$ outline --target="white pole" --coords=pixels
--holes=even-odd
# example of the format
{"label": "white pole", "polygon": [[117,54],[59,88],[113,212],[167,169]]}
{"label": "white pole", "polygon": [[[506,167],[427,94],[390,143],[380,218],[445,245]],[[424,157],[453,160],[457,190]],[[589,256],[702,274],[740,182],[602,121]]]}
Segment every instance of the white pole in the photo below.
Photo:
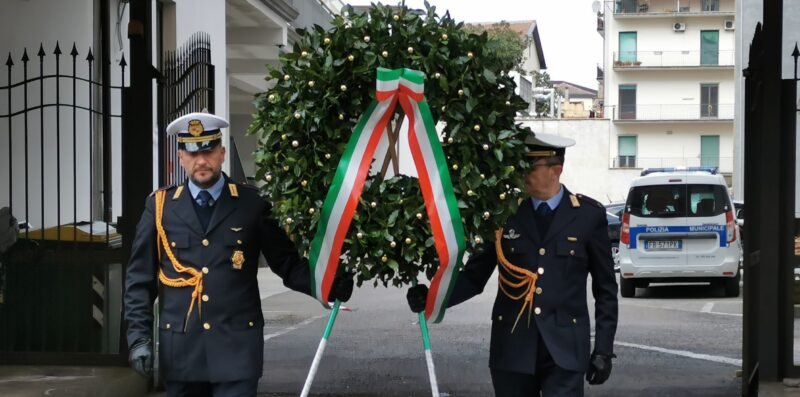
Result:
{"label": "white pole", "polygon": [[320,362],[329,338],[333,326],[341,304],[341,302],[337,299],[330,314],[329,319],[314,358],[303,388],[301,393],[301,397],[307,397],[310,391],[311,386],[313,382]]}

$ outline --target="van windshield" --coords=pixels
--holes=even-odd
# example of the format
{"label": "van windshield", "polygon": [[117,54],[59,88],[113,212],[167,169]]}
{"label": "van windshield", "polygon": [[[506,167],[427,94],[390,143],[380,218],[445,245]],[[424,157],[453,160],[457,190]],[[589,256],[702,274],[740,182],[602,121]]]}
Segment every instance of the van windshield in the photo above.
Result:
{"label": "van windshield", "polygon": [[657,185],[632,187],[628,195],[627,206],[632,216],[649,218],[690,217],[706,217],[719,215],[724,213],[730,205],[725,186],[718,185],[696,184],[677,184],[675,185]]}

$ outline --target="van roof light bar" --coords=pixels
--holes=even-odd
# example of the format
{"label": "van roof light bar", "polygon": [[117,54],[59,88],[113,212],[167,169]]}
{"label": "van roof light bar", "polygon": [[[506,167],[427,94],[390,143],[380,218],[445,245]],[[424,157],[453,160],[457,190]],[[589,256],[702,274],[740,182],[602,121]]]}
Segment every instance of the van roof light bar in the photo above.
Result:
{"label": "van roof light bar", "polygon": [[671,167],[649,168],[643,170],[640,175],[645,176],[650,174],[659,172],[663,173],[680,172],[705,172],[714,175],[718,174],[718,167],[710,166],[701,166],[699,167]]}

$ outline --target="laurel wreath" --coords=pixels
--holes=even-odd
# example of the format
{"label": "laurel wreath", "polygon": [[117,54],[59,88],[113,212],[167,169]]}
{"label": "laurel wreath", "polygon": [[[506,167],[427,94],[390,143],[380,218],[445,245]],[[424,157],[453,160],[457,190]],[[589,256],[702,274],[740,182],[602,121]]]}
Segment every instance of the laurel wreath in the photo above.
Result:
{"label": "laurel wreath", "polygon": [[[358,12],[349,7],[332,21],[332,29],[318,27],[297,31],[302,35],[291,51],[280,55],[280,68],[270,68],[267,79],[275,86],[256,97],[257,112],[249,130],[260,142],[255,154],[258,181],[263,183],[262,190],[273,203],[273,214],[303,252],[307,252],[315,233],[321,209],[343,151],[358,119],[375,95],[375,72],[378,67],[415,69],[426,73],[425,94],[434,118],[440,123],[440,135],[468,241],[467,252],[472,251],[483,243],[483,238],[493,239],[494,232],[517,209],[525,163],[522,141],[529,130],[515,124],[515,114],[528,106],[514,91],[516,85],[486,46],[487,34],[469,34],[447,14],[440,16],[426,2],[426,11],[414,11],[402,4],[395,7],[375,5],[366,12]],[[439,263],[417,178],[397,174],[396,153],[390,153],[379,167],[381,172],[369,176],[343,247],[343,264],[339,270],[355,273],[359,285],[368,280],[399,286],[409,284],[422,272],[432,279]],[[387,130],[395,140],[400,130],[398,113]],[[387,177],[391,167],[395,176]]]}

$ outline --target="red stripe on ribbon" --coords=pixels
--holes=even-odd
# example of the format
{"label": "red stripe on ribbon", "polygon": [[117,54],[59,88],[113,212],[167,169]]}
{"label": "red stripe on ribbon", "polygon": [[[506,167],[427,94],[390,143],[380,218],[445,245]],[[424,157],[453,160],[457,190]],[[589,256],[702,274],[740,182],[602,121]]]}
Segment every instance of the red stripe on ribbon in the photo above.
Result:
{"label": "red stripe on ribbon", "polygon": [[[409,120],[409,145],[411,153],[416,165],[421,190],[426,205],[426,209],[430,220],[432,232],[436,249],[440,260],[440,265],[439,269],[431,282],[431,293],[437,296],[440,287],[442,275],[446,270],[449,259],[449,254],[442,225],[438,213],[430,179],[416,134],[415,123],[415,114],[413,110],[413,105],[409,101],[408,96],[401,95],[400,100],[401,107],[403,108]],[[435,300],[428,300],[425,309],[426,318],[430,317],[436,304]]]}
{"label": "red stripe on ribbon", "polygon": [[394,112],[397,99],[396,96],[391,99],[392,101],[374,129],[370,133],[370,138],[366,149],[360,163],[353,188],[346,204],[335,234],[331,254],[328,258],[328,261],[323,279],[322,289],[321,293],[325,300],[328,301],[331,286],[336,273],[343,244],[344,239],[347,233],[364,186],[366,178],[370,168],[376,148],[380,140],[381,136]]}

